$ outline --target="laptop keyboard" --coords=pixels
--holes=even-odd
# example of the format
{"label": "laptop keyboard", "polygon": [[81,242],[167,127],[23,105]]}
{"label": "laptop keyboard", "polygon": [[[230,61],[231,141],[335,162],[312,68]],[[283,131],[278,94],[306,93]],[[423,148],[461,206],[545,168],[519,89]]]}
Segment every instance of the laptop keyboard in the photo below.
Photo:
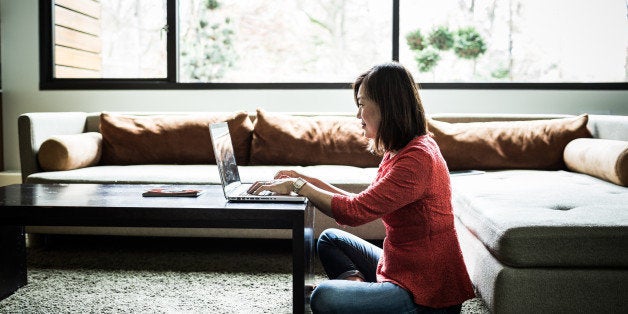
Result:
{"label": "laptop keyboard", "polygon": [[257,196],[268,196],[273,195],[273,192],[269,191],[262,191],[259,195],[251,194],[253,193],[248,193],[248,188],[246,188],[244,189],[238,193],[237,192],[237,196],[252,196],[250,195]]}
{"label": "laptop keyboard", "polygon": [[238,196],[252,196],[250,195],[259,196],[269,196],[274,194],[270,191],[263,191],[258,195],[250,193],[246,192],[248,191],[244,191],[240,193],[239,192]]}

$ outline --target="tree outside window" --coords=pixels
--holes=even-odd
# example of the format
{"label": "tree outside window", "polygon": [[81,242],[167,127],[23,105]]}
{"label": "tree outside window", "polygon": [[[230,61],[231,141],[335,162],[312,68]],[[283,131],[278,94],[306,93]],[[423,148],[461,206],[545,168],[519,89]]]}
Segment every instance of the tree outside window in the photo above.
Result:
{"label": "tree outside window", "polygon": [[609,0],[601,2],[590,0],[485,0],[436,1],[426,0],[400,0],[400,36],[406,40],[400,42],[400,61],[410,67],[420,82],[628,82],[628,24],[625,0]]}

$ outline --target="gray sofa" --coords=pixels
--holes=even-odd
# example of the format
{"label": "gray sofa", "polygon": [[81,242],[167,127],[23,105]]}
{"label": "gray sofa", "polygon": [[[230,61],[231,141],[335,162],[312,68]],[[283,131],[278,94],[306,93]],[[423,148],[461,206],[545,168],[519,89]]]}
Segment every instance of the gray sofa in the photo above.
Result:
{"label": "gray sofa", "polygon": [[[511,166],[501,169],[485,164],[486,159],[480,153],[475,167],[464,164],[474,156],[474,148],[469,148],[468,158],[453,162],[461,154],[455,150],[468,144],[449,143],[445,140],[458,141],[461,131],[454,128],[443,134],[435,123],[434,135],[452,169],[453,203],[460,243],[469,272],[477,291],[494,313],[565,313],[580,312],[627,313],[628,303],[628,188],[605,179],[604,174],[575,166],[573,161],[548,169],[535,169],[533,164],[522,163],[522,169]],[[19,117],[20,154],[24,183],[73,183],[218,184],[219,180],[215,164],[169,164],[97,165],[64,171],[43,171],[38,162],[38,152],[42,143],[52,136],[99,131],[100,113],[29,113]],[[279,169],[291,167],[351,191],[358,192],[366,188],[376,173],[376,166],[332,165],[328,164],[286,165],[246,163],[240,167],[243,182],[269,178]],[[27,227],[27,233],[79,233],[96,234],[283,238],[291,236],[276,230],[105,228]],[[502,127],[518,121],[553,121],[557,118],[572,118],[565,115],[484,115],[442,114],[431,116],[433,120],[448,123],[447,127],[485,122],[498,123]],[[628,116],[589,116],[586,127],[594,139],[608,139],[620,144],[628,140]],[[339,226],[329,218],[318,214],[315,220],[316,234],[328,227],[340,227],[367,239],[384,239],[384,230],[379,220],[356,228]],[[561,161],[565,143],[554,143],[551,139],[542,144],[560,146]],[[316,119],[310,114],[290,114],[298,119]],[[615,177],[626,178],[626,173],[614,173]],[[149,117],[158,113],[138,113]],[[257,116],[250,113],[250,120],[255,121]],[[508,150],[500,145],[496,151]],[[623,164],[614,169],[626,169]],[[169,115],[176,115],[181,113],[159,113]],[[252,137],[258,136],[254,127]],[[470,169],[483,171],[469,173]],[[574,153],[578,159],[583,154]],[[625,154],[617,157],[624,160]]]}

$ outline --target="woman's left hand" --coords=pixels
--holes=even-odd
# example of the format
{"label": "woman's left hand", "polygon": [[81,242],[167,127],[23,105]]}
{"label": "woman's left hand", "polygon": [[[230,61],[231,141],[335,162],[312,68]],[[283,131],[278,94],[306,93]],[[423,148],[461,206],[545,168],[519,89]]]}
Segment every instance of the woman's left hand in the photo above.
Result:
{"label": "woman's left hand", "polygon": [[293,186],[294,178],[286,178],[282,179],[276,179],[271,181],[267,181],[259,182],[254,183],[248,191],[249,193],[258,195],[264,191],[269,191],[277,194],[288,195],[292,192]]}

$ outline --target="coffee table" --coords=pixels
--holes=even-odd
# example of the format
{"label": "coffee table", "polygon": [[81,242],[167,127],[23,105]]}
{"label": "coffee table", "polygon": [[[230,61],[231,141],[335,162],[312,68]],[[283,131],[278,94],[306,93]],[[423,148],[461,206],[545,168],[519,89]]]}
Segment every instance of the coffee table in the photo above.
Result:
{"label": "coffee table", "polygon": [[306,284],[310,285],[313,277],[313,222],[315,209],[311,203],[236,203],[225,201],[220,185],[177,185],[178,188],[200,189],[205,192],[198,197],[142,197],[142,192],[160,185],[93,184],[18,184],[0,187],[0,271],[0,300],[10,295],[27,283],[24,226],[44,225],[49,226],[93,226],[138,227],[286,229],[292,230],[293,306],[293,313],[303,313],[307,305]]}

